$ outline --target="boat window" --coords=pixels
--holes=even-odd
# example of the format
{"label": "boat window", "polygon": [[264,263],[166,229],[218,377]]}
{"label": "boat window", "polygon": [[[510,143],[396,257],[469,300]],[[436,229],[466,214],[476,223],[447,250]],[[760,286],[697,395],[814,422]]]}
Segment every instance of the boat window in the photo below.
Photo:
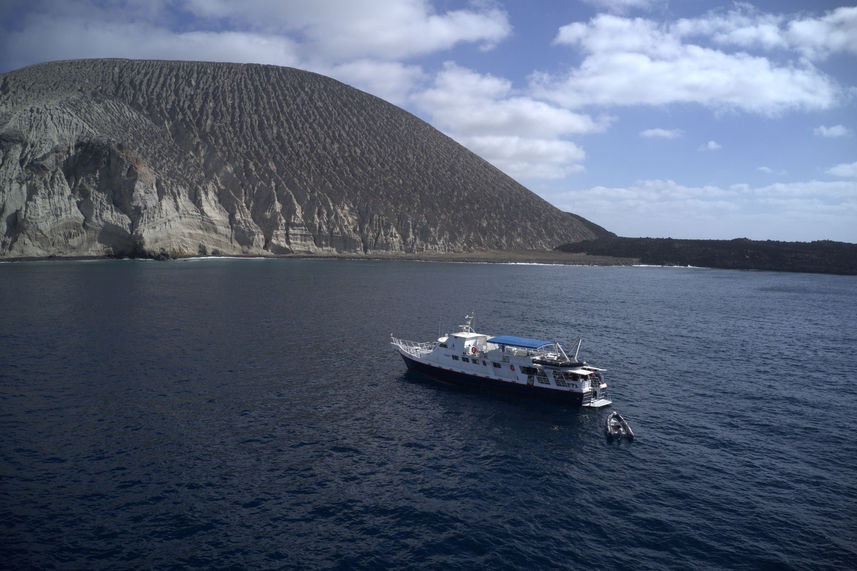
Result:
{"label": "boat window", "polygon": [[492,362],[494,368],[501,368],[501,364],[497,362]]}
{"label": "boat window", "polygon": [[452,359],[455,360],[459,360],[459,357],[455,355],[452,355]]}
{"label": "boat window", "polygon": [[487,361],[483,360],[483,366],[487,366]]}
{"label": "boat window", "polygon": [[447,348],[448,347],[446,343],[440,343],[439,346],[443,348]]}
{"label": "boat window", "polygon": [[467,362],[469,362],[469,358],[465,357],[462,357],[462,361]]}

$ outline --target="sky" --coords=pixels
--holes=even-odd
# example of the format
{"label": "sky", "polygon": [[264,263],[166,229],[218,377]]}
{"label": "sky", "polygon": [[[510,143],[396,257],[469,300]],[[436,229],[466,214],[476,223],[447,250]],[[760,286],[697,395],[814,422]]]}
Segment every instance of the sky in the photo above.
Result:
{"label": "sky", "polygon": [[555,206],[580,215],[622,236],[805,241],[833,240],[857,243],[857,5],[823,0],[732,2],[704,0],[67,0],[0,0],[0,74],[43,61],[108,57],[260,63],[294,67],[327,75],[405,108],[476,153]]}

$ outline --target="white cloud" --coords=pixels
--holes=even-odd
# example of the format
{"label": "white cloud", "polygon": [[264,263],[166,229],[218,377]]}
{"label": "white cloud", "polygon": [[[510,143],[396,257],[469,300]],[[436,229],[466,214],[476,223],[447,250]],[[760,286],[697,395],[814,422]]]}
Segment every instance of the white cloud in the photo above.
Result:
{"label": "white cloud", "polygon": [[840,177],[853,178],[857,178],[857,162],[852,163],[845,163],[839,164],[829,169],[827,172],[829,174]]}
{"label": "white cloud", "polygon": [[613,13],[622,14],[627,13],[633,10],[639,10],[648,11],[658,6],[666,4],[666,0],[584,0],[585,3],[592,5],[601,11],[605,11]]}
{"label": "white cloud", "polygon": [[810,18],[792,21],[788,25],[787,35],[790,43],[807,57],[818,59],[825,58],[834,53],[846,53],[857,54],[857,6],[850,7],[840,7],[820,18]]}
{"label": "white cloud", "polygon": [[716,44],[724,46],[737,46],[744,49],[756,48],[765,49],[786,49],[789,45],[783,28],[784,18],[779,15],[762,13],[750,4],[736,3],[729,11],[713,11],[700,18],[677,20],[672,28],[676,35],[683,38],[700,36],[708,38]]}
{"label": "white cloud", "polygon": [[64,59],[117,57],[149,59],[175,59],[180,53],[181,59],[192,60],[255,63],[293,66],[299,63],[297,44],[281,36],[231,31],[218,32],[208,31],[196,31],[177,33],[143,23],[90,22],[78,19],[46,19],[24,30],[12,32],[0,46],[6,48],[5,58],[12,60],[46,61]]}
{"label": "white cloud", "polygon": [[524,138],[513,135],[503,135],[485,136],[474,135],[470,136],[455,136],[456,140],[510,176],[517,179],[559,179],[583,170],[582,162],[585,158],[585,151],[573,142],[557,139]]}
{"label": "white cloud", "polygon": [[746,3],[737,3],[727,11],[713,11],[700,18],[678,20],[673,27],[674,32],[682,37],[703,36],[721,46],[735,46],[743,49],[792,50],[809,59],[824,59],[835,53],[857,53],[857,7],[841,7],[831,11],[820,17],[790,19],[783,15],[765,13]]}
{"label": "white cloud", "polygon": [[699,149],[701,151],[716,151],[721,149],[722,147],[720,144],[713,140],[709,140],[708,142],[700,146]]}
{"label": "white cloud", "polygon": [[[834,105],[840,95],[840,89],[832,80],[807,62],[778,65],[771,60],[744,52],[730,53],[683,41],[689,31],[681,26],[662,25],[647,19],[600,15],[585,23],[576,22],[560,28],[553,43],[580,48],[585,56],[580,65],[564,76],[534,74],[530,80],[535,94],[571,108],[593,105],[664,105],[674,103],[695,103],[717,109],[734,109],[766,115],[775,115],[791,109],[825,109]],[[694,29],[698,32],[703,27],[697,23]]]}
{"label": "white cloud", "polygon": [[644,138],[653,138],[672,139],[681,137],[683,135],[683,131],[679,129],[674,129],[652,128],[640,132],[639,135]]}
{"label": "white cloud", "polygon": [[425,79],[425,74],[419,66],[395,62],[361,59],[343,63],[326,68],[322,67],[314,69],[314,71],[333,77],[343,82],[373,94],[397,105],[404,105],[415,86]]}
{"label": "white cloud", "polygon": [[560,178],[570,173],[580,171],[585,154],[579,146],[563,138],[571,135],[600,132],[608,126],[610,118],[595,119],[588,115],[573,112],[540,100],[516,93],[508,80],[487,74],[481,74],[447,61],[430,88],[414,95],[412,99],[417,106],[431,116],[432,124],[439,128],[511,176],[522,178]]}
{"label": "white cloud", "polygon": [[855,242],[853,219],[857,219],[857,181],[779,183],[758,187],[742,184],[727,186],[685,186],[670,180],[645,180],[626,187],[609,187],[599,186],[565,192],[548,197],[550,201],[565,210],[572,211],[603,225],[622,236],[655,236],[659,237],[727,239],[744,236],[755,239],[806,240],[830,239]]}
{"label": "white cloud", "polygon": [[784,176],[788,174],[786,170],[776,170],[771,168],[767,166],[759,166],[756,170],[769,175],[773,175]]}
{"label": "white cloud", "polygon": [[436,77],[432,87],[414,96],[414,101],[423,109],[431,113],[436,123],[445,128],[464,134],[478,133],[487,135],[512,134],[529,137],[555,137],[560,135],[599,132],[606,128],[608,120],[595,120],[589,115],[577,113],[525,96],[517,95],[508,80],[485,74],[481,74],[447,61],[442,70]]}
{"label": "white cloud", "polygon": [[352,0],[346,3],[339,0],[314,0],[310,2],[283,2],[272,0],[247,0],[240,2],[221,0],[189,0],[185,5],[191,13],[217,21],[223,21],[249,28],[262,26],[283,33],[300,35],[302,41],[313,54],[333,60],[369,58],[374,59],[399,60],[449,49],[461,42],[476,42],[486,49],[492,47],[512,32],[506,13],[496,8],[453,10],[438,14],[428,0]]}
{"label": "white cloud", "polygon": [[850,130],[842,125],[836,125],[829,127],[823,125],[814,129],[813,133],[818,136],[833,138],[844,137],[850,134]]}
{"label": "white cloud", "polygon": [[603,14],[595,17],[588,24],[577,22],[561,26],[553,43],[571,45],[579,44],[583,51],[591,54],[614,53],[645,53],[664,58],[676,56],[681,50],[679,39],[653,21],[641,18],[633,19]]}

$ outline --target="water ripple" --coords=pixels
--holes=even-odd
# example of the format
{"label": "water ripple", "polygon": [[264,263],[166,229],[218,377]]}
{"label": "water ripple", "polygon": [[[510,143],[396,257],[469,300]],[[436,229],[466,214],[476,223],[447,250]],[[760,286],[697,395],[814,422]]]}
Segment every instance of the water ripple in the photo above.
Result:
{"label": "water ripple", "polygon": [[[263,261],[219,260],[203,264],[7,264],[0,267],[3,355],[0,370],[0,518],[4,540],[0,555],[7,567],[473,568],[850,568],[857,559],[857,467],[855,362],[854,279],[837,276],[643,268],[530,267],[295,260]],[[520,400],[440,385],[409,374],[385,343],[390,331],[418,339],[436,336],[436,324],[475,309],[487,330],[573,340],[582,334],[584,358],[606,366],[615,406],[632,422],[636,441],[606,441],[602,429],[605,412]],[[471,292],[450,303],[448,292]]]}

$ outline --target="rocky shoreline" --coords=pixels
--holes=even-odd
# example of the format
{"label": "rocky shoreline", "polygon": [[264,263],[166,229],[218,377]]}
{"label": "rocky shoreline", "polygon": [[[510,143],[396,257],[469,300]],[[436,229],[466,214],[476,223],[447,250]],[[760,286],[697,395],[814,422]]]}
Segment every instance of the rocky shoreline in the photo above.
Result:
{"label": "rocky shoreline", "polygon": [[743,239],[729,241],[707,240],[683,240],[643,238],[620,238],[607,241],[592,241],[564,245],[552,250],[483,250],[447,253],[404,253],[382,252],[363,254],[359,253],[289,254],[271,255],[213,254],[206,256],[170,256],[165,254],[132,258],[111,256],[64,256],[0,258],[0,262],[107,260],[114,259],[142,259],[158,261],[205,258],[315,259],[446,262],[604,266],[648,265],[672,267],[694,267],[728,269],[857,275],[857,244],[830,242],[796,243],[788,242],[755,242]]}
{"label": "rocky shoreline", "polygon": [[324,254],[287,254],[258,256],[254,255],[234,255],[230,254],[201,256],[159,256],[134,258],[109,256],[56,256],[0,258],[0,262],[65,261],[84,261],[130,259],[161,261],[202,258],[247,259],[329,259],[346,260],[409,261],[472,263],[542,264],[601,266],[625,266],[637,264],[639,259],[562,252],[557,250],[531,251],[521,250],[505,251],[487,250],[482,251],[447,253],[390,253],[350,254],[346,253]]}
{"label": "rocky shoreline", "polygon": [[851,275],[857,275],[857,244],[830,241],[828,240],[809,242],[756,241],[743,238],[728,240],[695,240],[687,239],[608,237],[567,244],[556,248],[567,253],[584,253],[594,256],[622,257],[638,259],[640,264],[667,266],[694,266],[725,269],[754,270]]}

